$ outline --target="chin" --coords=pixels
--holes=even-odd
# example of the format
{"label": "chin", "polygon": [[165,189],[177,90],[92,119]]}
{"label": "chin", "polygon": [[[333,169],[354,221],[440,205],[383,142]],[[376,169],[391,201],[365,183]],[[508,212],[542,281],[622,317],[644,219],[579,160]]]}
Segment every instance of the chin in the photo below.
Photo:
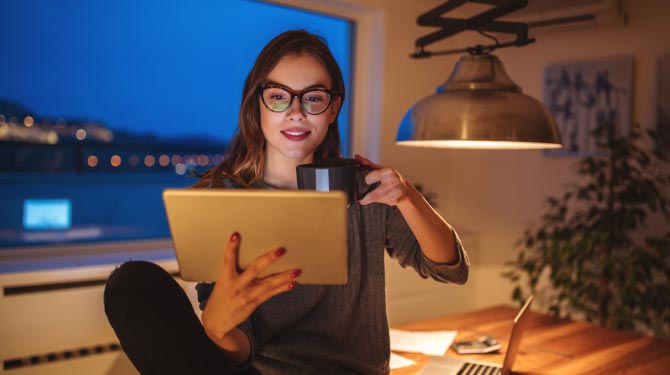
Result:
{"label": "chin", "polygon": [[314,150],[309,151],[305,150],[286,150],[282,152],[281,153],[285,158],[293,160],[303,160],[309,158],[313,155],[314,151]]}
{"label": "chin", "polygon": [[287,158],[292,160],[301,161],[312,159],[313,155],[314,154],[306,153],[308,154],[302,153],[304,154],[292,154],[286,155]]}

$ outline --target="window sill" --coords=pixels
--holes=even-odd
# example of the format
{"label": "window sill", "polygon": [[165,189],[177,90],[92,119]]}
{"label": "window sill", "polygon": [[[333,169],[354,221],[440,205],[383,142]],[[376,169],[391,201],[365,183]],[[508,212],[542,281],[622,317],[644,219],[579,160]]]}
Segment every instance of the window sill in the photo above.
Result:
{"label": "window sill", "polygon": [[143,260],[152,261],[175,260],[171,239],[154,239],[152,240],[142,240],[88,244],[54,245],[0,249],[0,274],[67,268],[83,267],[115,264],[119,264],[129,260]]}

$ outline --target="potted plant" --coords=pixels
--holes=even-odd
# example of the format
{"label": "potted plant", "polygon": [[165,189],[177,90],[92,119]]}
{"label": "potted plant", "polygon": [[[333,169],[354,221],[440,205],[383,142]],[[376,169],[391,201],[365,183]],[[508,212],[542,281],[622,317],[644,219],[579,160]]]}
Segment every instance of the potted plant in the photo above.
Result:
{"label": "potted plant", "polygon": [[[546,211],[535,227],[527,230],[517,244],[518,255],[514,261],[509,262],[503,275],[515,284],[512,299],[522,302],[528,293],[544,292],[551,312],[556,316],[569,317],[576,315],[604,326],[617,329],[634,329],[662,336],[668,336],[670,321],[670,229],[668,231],[670,182],[668,178],[668,126],[659,125],[656,131],[649,132],[657,147],[650,153],[639,147],[642,131],[636,123],[628,136],[617,135],[614,124],[615,112],[603,110],[596,115],[598,127],[593,131],[597,146],[597,152],[578,161],[576,173],[581,178],[566,188],[562,196],[548,198]],[[648,220],[660,220],[664,220],[664,226],[650,234]]]}

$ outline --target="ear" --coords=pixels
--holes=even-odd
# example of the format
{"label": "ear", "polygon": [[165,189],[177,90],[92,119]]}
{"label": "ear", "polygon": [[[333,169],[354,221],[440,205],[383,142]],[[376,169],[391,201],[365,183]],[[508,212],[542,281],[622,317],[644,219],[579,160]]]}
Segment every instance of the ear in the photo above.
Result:
{"label": "ear", "polygon": [[329,124],[332,124],[336,119],[339,113],[339,111],[341,107],[342,101],[341,97],[337,97],[331,104],[330,108],[329,109]]}

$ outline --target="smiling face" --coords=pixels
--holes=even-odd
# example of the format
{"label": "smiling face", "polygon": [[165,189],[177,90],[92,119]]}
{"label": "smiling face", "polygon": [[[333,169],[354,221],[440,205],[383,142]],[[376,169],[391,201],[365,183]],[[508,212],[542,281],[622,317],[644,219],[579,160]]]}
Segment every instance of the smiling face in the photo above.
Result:
{"label": "smiling face", "polygon": [[[316,115],[309,114],[302,109],[298,99],[295,97],[289,108],[282,112],[272,112],[259,100],[261,128],[266,141],[266,163],[271,166],[284,165],[294,167],[299,164],[308,163],[313,161],[315,149],[319,146],[326,136],[329,125],[335,121],[340,104],[339,98],[332,98],[330,107],[323,113]],[[267,82],[285,87],[294,92],[301,92],[307,89],[316,88],[331,89],[331,79],[326,69],[319,60],[308,53],[298,55],[287,55],[281,58],[267,78]]]}

